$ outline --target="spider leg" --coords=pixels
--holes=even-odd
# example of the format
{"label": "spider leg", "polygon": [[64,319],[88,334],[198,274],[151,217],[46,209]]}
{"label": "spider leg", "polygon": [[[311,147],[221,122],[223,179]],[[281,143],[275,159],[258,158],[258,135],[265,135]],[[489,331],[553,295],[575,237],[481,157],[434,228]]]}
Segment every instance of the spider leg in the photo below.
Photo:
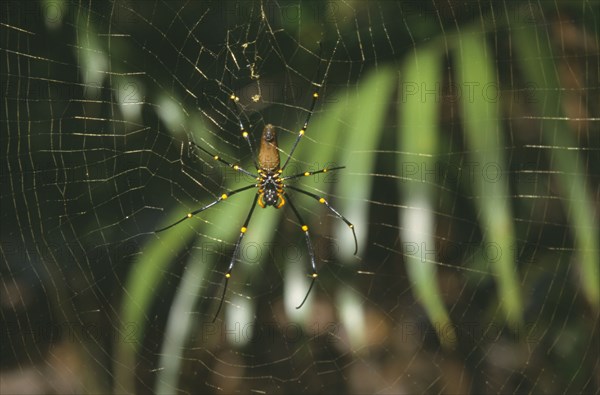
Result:
{"label": "spider leg", "polygon": [[259,196],[257,193],[255,196],[249,212],[243,225],[240,230],[240,234],[236,243],[232,257],[228,268],[225,274],[225,282],[221,298],[219,305],[212,322],[214,323],[222,308],[229,280],[231,277],[231,273],[236,260],[237,254],[243,238],[246,233],[248,226],[256,205]]}
{"label": "spider leg", "polygon": [[307,292],[304,298],[300,304],[295,309],[299,309],[303,306],[307,299],[315,283],[316,279],[318,275],[315,262],[315,256],[312,244],[310,238],[309,234],[308,227],[303,220],[300,214],[290,199],[289,194],[287,197],[287,201],[301,224],[301,228],[305,235],[306,242],[311,262],[312,268],[312,272],[311,276],[312,278],[311,283]]}
{"label": "spider leg", "polygon": [[240,166],[236,164],[233,164],[223,159],[218,155],[214,154],[192,141],[190,141],[190,145],[192,145],[206,153],[211,156],[216,160],[225,165],[237,171],[239,171],[255,179],[255,175],[254,175]]}
{"label": "spider leg", "polygon": [[[284,187],[289,188],[306,195],[311,197],[321,203],[326,205],[329,210],[339,218],[345,222],[351,230],[353,234],[355,244],[355,248],[354,255],[356,255],[358,250],[358,246],[357,239],[355,232],[354,225],[349,221],[329,204],[325,199],[317,195],[299,188],[295,187],[291,185],[287,185]],[[289,197],[288,200],[289,202]]]}
{"label": "spider leg", "polygon": [[[318,98],[319,96],[319,91],[323,83],[312,83],[315,87],[312,96],[312,100],[307,116],[303,125],[297,136],[295,141],[285,162],[281,169],[284,170],[287,165],[292,157],[295,150],[299,142],[306,131]],[[317,69],[315,79],[312,81],[317,81],[319,78],[321,67],[322,43],[319,43],[319,53],[318,57],[319,63]]]}
{"label": "spider leg", "polygon": [[186,220],[191,218],[195,215],[217,204],[231,196],[240,192],[241,192],[257,186],[255,184],[251,184],[241,188],[231,191],[228,193],[223,193],[218,199],[207,205],[201,208],[191,212],[179,220],[165,227],[156,230],[153,232],[158,233],[164,231],[171,228],[176,225]]}
{"label": "spider leg", "polygon": [[345,166],[338,166],[340,167],[325,168],[315,171],[309,172],[305,172],[292,175],[283,177],[282,180],[283,181],[296,178],[308,176],[317,174],[321,173],[325,173],[331,171],[339,170],[345,168]]}
{"label": "spider leg", "polygon": [[[256,157],[252,143],[251,143],[248,131],[245,128],[241,119],[242,110],[241,107],[239,111],[236,115],[238,119],[239,128],[243,138],[244,138],[247,143],[249,147],[254,164],[255,168],[259,169],[258,163]],[[232,93],[229,97],[234,104],[234,105],[239,106],[239,97]]]}

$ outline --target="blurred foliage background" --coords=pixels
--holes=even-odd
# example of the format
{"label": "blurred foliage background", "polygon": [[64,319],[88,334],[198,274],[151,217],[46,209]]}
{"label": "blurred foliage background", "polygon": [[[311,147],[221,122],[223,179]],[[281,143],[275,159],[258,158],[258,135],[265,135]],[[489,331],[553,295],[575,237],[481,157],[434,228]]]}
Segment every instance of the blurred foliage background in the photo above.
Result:
{"label": "blurred foliage background", "polygon": [[[600,390],[598,325],[600,296],[598,213],[600,170],[599,112],[600,74],[597,2],[312,1],[141,1],[87,2],[46,0],[2,3],[2,175],[0,392],[5,393],[125,392],[190,393],[406,392],[413,393],[596,393]],[[321,276],[305,307],[295,309],[308,289],[310,268],[303,234],[290,210],[257,209],[242,247],[220,316],[211,322],[222,293],[223,276],[254,193],[241,194],[159,235],[154,231],[249,181],[190,146],[191,141],[253,171],[252,157],[240,133],[240,120],[257,140],[265,123],[276,125],[283,159],[306,118],[316,85],[322,85],[315,113],[286,174],[346,165],[342,171],[299,180],[297,185],[326,199],[356,226],[360,251],[353,257],[353,239],[346,226],[316,201],[295,193],[294,199],[311,230]]]}

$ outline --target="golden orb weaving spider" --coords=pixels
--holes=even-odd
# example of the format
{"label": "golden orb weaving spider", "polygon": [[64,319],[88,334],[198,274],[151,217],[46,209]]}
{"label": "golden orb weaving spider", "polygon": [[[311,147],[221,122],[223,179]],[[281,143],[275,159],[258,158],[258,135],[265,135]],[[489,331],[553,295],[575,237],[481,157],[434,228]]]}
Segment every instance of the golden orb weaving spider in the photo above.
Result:
{"label": "golden orb weaving spider", "polygon": [[[254,156],[254,150],[247,131],[240,118],[239,125],[242,136],[246,141],[251,152],[258,177],[236,164],[230,163],[219,156],[190,141],[190,145],[194,146],[210,156],[215,160],[233,169],[256,179],[256,183],[223,193],[218,199],[203,207],[189,213],[177,221],[165,227],[155,230],[156,233],[164,231],[212,207],[237,193],[256,188],[257,192],[255,196],[249,212],[241,228],[228,269],[225,274],[225,282],[219,306],[213,320],[215,321],[222,307],[231,274],[241,242],[248,229],[248,226],[257,203],[263,208],[270,206],[276,209],[283,207],[287,203],[301,224],[301,229],[304,233],[312,268],[311,283],[303,300],[296,308],[301,308],[306,301],[313,287],[318,276],[313,248],[310,238],[308,227],[293,203],[286,189],[290,189],[310,197],[323,204],[336,216],[346,223],[353,233],[355,248],[354,254],[356,255],[358,248],[357,240],[353,224],[337,211],[322,197],[294,186],[286,184],[287,180],[343,169],[345,166],[326,168],[310,172],[308,171],[287,176],[282,175],[300,141],[307,129],[316,103],[319,96],[319,85],[314,84],[316,88],[312,95],[312,102],[303,126],[300,130],[284,164],[281,167],[276,128],[269,123],[264,127],[260,141],[258,156]],[[236,104],[240,99],[232,93],[229,98]]]}

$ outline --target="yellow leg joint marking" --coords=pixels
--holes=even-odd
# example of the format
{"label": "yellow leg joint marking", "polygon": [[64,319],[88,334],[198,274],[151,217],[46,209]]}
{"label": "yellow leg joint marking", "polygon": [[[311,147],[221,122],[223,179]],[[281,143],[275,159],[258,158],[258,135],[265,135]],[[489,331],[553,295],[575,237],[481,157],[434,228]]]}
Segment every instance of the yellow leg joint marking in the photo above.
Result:
{"label": "yellow leg joint marking", "polygon": [[325,173],[329,170],[326,168],[325,168],[323,169],[323,173]]}
{"label": "yellow leg joint marking", "polygon": [[241,233],[246,233],[247,229],[246,227],[242,227],[241,229]]}
{"label": "yellow leg joint marking", "polygon": [[221,196],[221,199],[224,200],[228,198],[228,195],[225,193],[224,192]]}
{"label": "yellow leg joint marking", "polygon": [[304,232],[308,231],[308,226],[304,225],[303,224],[301,228]]}
{"label": "yellow leg joint marking", "polygon": [[263,195],[261,194],[258,200],[258,204],[263,208],[265,208],[264,202],[263,199]]}
{"label": "yellow leg joint marking", "polygon": [[305,129],[301,129],[299,132],[299,135],[302,136],[305,134]]}
{"label": "yellow leg joint marking", "polygon": [[317,278],[318,276],[318,274],[317,273],[313,273],[312,276],[312,278]]}
{"label": "yellow leg joint marking", "polygon": [[311,174],[309,172],[305,172],[304,175],[304,176],[308,176]]}
{"label": "yellow leg joint marking", "polygon": [[316,91],[314,94],[313,92],[313,97],[316,98],[320,97],[319,96],[319,95]]}
{"label": "yellow leg joint marking", "polygon": [[216,154],[214,157],[215,160],[218,160],[219,158],[218,154],[217,156]]}
{"label": "yellow leg joint marking", "polygon": [[351,224],[350,223],[349,228],[354,228],[354,226],[355,225]]}
{"label": "yellow leg joint marking", "polygon": [[229,279],[230,277],[231,279],[231,274],[230,273],[226,273],[225,276],[225,277]]}
{"label": "yellow leg joint marking", "polygon": [[235,170],[239,170],[239,166],[238,165],[234,165],[233,168]]}
{"label": "yellow leg joint marking", "polygon": [[246,138],[248,137],[248,132],[244,131],[243,130],[242,135],[245,139]]}
{"label": "yellow leg joint marking", "polygon": [[321,198],[320,197],[319,202],[323,204],[327,202],[326,201],[324,198]]}
{"label": "yellow leg joint marking", "polygon": [[187,216],[187,218],[192,218],[193,214],[192,213],[188,213]]}

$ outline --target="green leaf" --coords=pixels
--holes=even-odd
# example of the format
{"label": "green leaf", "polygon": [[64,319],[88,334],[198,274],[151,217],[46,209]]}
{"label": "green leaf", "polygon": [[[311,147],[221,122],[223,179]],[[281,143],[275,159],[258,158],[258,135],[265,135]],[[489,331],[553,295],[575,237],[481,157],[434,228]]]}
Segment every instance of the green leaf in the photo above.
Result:
{"label": "green leaf", "polygon": [[[146,327],[150,319],[147,314],[151,307],[154,297],[164,278],[162,274],[168,271],[168,267],[172,260],[195,235],[195,228],[183,225],[178,227],[177,231],[165,232],[158,236],[152,237],[137,259],[134,263],[127,280],[121,310],[121,341],[117,343],[116,358],[114,368],[116,374],[115,383],[115,392],[135,393],[135,367],[137,363],[137,354],[144,338]],[[169,223],[181,218],[181,213],[171,217]],[[133,331],[135,337],[127,336]]]}
{"label": "green leaf", "polygon": [[586,181],[586,168],[578,154],[578,144],[573,138],[563,113],[560,94],[562,90],[558,79],[556,66],[553,62],[554,56],[547,31],[539,28],[533,24],[518,24],[512,31],[514,37],[513,42],[517,55],[516,59],[527,81],[531,81],[536,89],[536,109],[541,119],[541,137],[548,150],[550,169],[557,182],[568,219],[571,224],[577,260],[581,265],[581,280],[583,293],[590,304],[596,309],[600,309],[600,251],[598,245],[600,239],[599,220],[593,193]]}
{"label": "green leaf", "polygon": [[491,263],[492,269],[497,277],[500,305],[510,326],[515,329],[522,323],[522,313],[523,305],[518,272],[515,260],[515,234],[510,202],[511,195],[509,191],[506,175],[510,173],[503,152],[505,145],[500,122],[501,118],[497,96],[499,84],[495,67],[494,52],[487,46],[485,32],[476,29],[466,31],[458,37],[457,44],[454,51],[457,69],[457,82],[463,91],[460,102],[462,109],[462,117],[470,159],[477,174],[473,179],[473,190],[475,194],[475,203],[479,212],[479,219],[483,232],[485,245],[496,250],[497,254]]}
{"label": "green leaf", "polygon": [[438,335],[439,340],[444,347],[453,348],[457,338],[437,285],[435,254],[436,245],[434,236],[435,222],[434,214],[436,203],[439,199],[435,176],[424,170],[436,168],[438,150],[440,105],[436,88],[442,79],[441,53],[437,47],[430,46],[419,50],[407,57],[402,66],[398,106],[398,148],[400,160],[398,162],[399,188],[405,208],[399,211],[400,237],[403,246],[402,251],[415,297],[423,306]]}
{"label": "green leaf", "polygon": [[[368,219],[370,200],[376,161],[376,151],[384,131],[384,122],[395,85],[396,73],[393,69],[386,67],[381,67],[374,70],[364,78],[357,90],[356,95],[349,103],[346,110],[347,122],[342,130],[342,134],[345,139],[344,145],[346,149],[340,157],[340,163],[346,165],[344,177],[340,177],[335,189],[337,194],[347,198],[336,203],[338,211],[344,215],[354,224],[359,244],[359,254],[367,239]],[[340,243],[339,250],[342,258],[350,258],[354,250],[354,241],[351,233],[343,222],[339,221],[335,232]]]}

